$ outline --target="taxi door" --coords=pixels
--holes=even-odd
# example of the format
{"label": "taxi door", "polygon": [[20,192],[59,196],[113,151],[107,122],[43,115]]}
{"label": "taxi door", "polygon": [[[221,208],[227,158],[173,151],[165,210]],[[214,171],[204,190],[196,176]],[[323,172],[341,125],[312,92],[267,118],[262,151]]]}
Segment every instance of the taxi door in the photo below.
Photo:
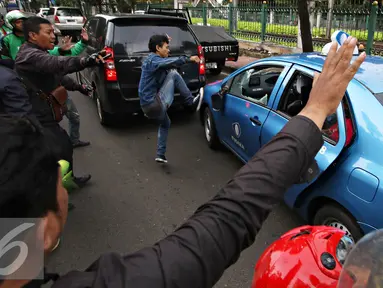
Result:
{"label": "taxi door", "polygon": [[[303,183],[294,185],[285,193],[285,202],[291,207],[293,207],[296,199],[299,194],[319,177],[336,159],[340,154],[345,145],[346,138],[344,116],[342,105],[337,108],[337,113],[331,116],[332,120],[326,120],[323,131],[324,144],[318,153],[315,158],[316,162],[315,168],[319,168],[319,171],[309,171],[315,166],[311,166],[307,172],[306,170],[306,175],[310,176],[310,173],[315,173]],[[304,92],[305,89],[297,89],[296,84],[296,79],[301,76],[313,79],[314,71],[305,67],[294,65],[289,72],[276,96],[276,100],[272,107],[270,114],[265,123],[261,135],[261,145],[264,145],[272,139],[285,125],[294,115],[289,115],[293,110],[286,109],[286,106],[291,108],[291,103],[298,100],[301,95],[297,95],[295,90],[301,90],[301,92],[306,94],[301,99],[303,102],[303,108],[308,99],[308,96],[311,90],[311,84],[309,89]],[[333,125],[335,118],[339,131],[339,137],[335,140],[326,134],[327,129]],[[301,112],[295,109],[294,114]],[[294,98],[289,101],[288,97]]]}
{"label": "taxi door", "polygon": [[278,61],[262,61],[242,71],[235,75],[229,90],[225,96],[225,102],[222,120],[222,141],[227,146],[244,162],[248,162],[260,148],[260,137],[262,128],[270,112],[270,108],[274,102],[278,89],[292,64]]}

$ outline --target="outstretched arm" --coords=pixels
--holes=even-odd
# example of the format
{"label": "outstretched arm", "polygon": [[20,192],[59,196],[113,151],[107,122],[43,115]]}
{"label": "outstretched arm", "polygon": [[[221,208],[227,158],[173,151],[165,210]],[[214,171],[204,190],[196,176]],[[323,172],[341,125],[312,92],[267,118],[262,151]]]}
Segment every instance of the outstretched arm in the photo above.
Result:
{"label": "outstretched arm", "polygon": [[264,221],[273,207],[282,201],[284,192],[299,179],[312,163],[323,142],[321,131],[325,118],[337,109],[349,83],[365,59],[364,53],[350,65],[356,42],[347,40],[338,53],[336,44],[332,47],[320,76],[316,76],[317,83],[312,89],[308,103],[300,114],[289,121],[279,133],[255,155],[213,199],[202,206],[176,231],[154,245],[123,257],[113,254],[103,256],[86,271],[95,273],[94,287],[111,285],[129,287],[171,287],[195,288],[212,287],[218,280],[226,269],[237,260],[243,250],[252,244]]}
{"label": "outstretched arm", "polygon": [[176,68],[181,66],[186,63],[191,62],[195,62],[186,56],[181,56],[179,57],[170,57],[166,58],[156,57],[153,58],[152,63],[155,67],[157,69],[167,69]]}

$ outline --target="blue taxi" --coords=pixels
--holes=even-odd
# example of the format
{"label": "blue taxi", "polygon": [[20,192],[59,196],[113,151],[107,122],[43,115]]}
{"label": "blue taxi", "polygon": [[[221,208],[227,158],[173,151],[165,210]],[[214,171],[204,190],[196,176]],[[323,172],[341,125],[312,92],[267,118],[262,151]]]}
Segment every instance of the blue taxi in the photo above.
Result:
{"label": "blue taxi", "polygon": [[[340,228],[355,240],[359,239],[365,234],[375,229],[383,228],[383,186],[380,182],[383,178],[383,112],[383,58],[368,56],[353,80],[349,84],[345,97],[335,113],[327,118],[323,128],[324,145],[315,157],[321,172],[309,183],[293,185],[285,194],[285,203],[294,209],[307,221],[316,225],[327,225]],[[207,144],[214,150],[223,144],[244,162],[252,158],[256,152],[276,135],[291,118],[299,113],[306,104],[311,90],[314,73],[322,70],[326,57],[319,53],[304,53],[272,57],[256,61],[236,71],[224,79],[205,86],[202,103],[199,111],[201,121],[204,127]]]}

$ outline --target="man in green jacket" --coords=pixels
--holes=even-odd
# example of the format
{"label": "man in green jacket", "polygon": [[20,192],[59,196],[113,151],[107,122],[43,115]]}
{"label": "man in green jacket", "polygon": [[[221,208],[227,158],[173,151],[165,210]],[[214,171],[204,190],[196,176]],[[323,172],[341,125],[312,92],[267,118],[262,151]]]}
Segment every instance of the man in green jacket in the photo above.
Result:
{"label": "man in green jacket", "polygon": [[[5,21],[9,26],[13,28],[13,32],[9,34],[2,38],[1,42],[2,50],[2,59],[10,58],[15,60],[18,51],[20,47],[25,41],[23,30],[23,21],[28,17],[21,12],[17,10],[13,10],[5,15]],[[73,46],[68,46],[71,42],[71,38],[65,37],[63,46],[57,46],[52,49],[48,51],[51,55],[60,56],[76,56],[82,53],[87,46],[88,40],[88,36],[85,30],[83,30],[81,36],[82,39]]]}
{"label": "man in green jacket", "polygon": [[[23,45],[25,41],[23,29],[23,21],[27,18],[25,14],[17,10],[13,10],[6,14],[5,21],[10,27],[13,27],[13,32],[7,35],[1,39],[1,57],[4,59],[10,59],[15,60],[17,54],[21,45]],[[71,97],[68,97],[67,104],[68,108],[66,114],[65,114],[69,121],[69,135],[74,148],[88,146],[91,142],[80,140],[80,115]],[[74,45],[72,45],[71,37],[64,37],[62,40],[62,45],[54,47],[53,49],[48,51],[49,54],[56,56],[76,56],[82,53],[85,49],[89,40],[88,35],[85,29],[83,29],[81,35],[81,40]],[[86,95],[90,93],[90,88],[79,85],[77,89],[73,88],[73,85],[69,85],[72,87],[71,91],[77,90]]]}
{"label": "man in green jacket", "polygon": [[12,32],[12,31],[6,24],[5,26],[4,15],[0,13],[0,39],[8,34]]}

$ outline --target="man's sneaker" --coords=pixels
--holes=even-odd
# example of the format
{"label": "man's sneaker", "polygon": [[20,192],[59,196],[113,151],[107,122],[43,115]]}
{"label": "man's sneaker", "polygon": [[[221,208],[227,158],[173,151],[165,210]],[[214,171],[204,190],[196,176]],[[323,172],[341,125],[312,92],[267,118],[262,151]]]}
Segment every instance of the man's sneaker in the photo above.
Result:
{"label": "man's sneaker", "polygon": [[198,95],[199,97],[199,101],[197,102],[199,102],[197,107],[197,111],[201,111],[200,110],[202,103],[204,93],[204,89],[201,87]]}
{"label": "man's sneaker", "polygon": [[158,155],[155,159],[156,162],[161,163],[166,163],[168,162],[165,156],[163,155]]}
{"label": "man's sneaker", "polygon": [[87,174],[89,175],[87,175],[80,177],[73,177],[73,182],[80,188],[81,188],[91,179],[91,175]]}
{"label": "man's sneaker", "polygon": [[193,100],[192,104],[190,105],[185,106],[185,109],[189,112],[193,113],[196,112],[199,105],[200,99],[200,94],[197,94],[195,98]]}
{"label": "man's sneaker", "polygon": [[61,240],[59,237],[58,240],[56,244],[52,249],[51,252],[55,251],[58,247],[61,241]]}
{"label": "man's sneaker", "polygon": [[77,141],[72,144],[73,146],[73,148],[83,147],[91,145],[90,144],[90,142],[88,141],[83,141],[79,140]]}

